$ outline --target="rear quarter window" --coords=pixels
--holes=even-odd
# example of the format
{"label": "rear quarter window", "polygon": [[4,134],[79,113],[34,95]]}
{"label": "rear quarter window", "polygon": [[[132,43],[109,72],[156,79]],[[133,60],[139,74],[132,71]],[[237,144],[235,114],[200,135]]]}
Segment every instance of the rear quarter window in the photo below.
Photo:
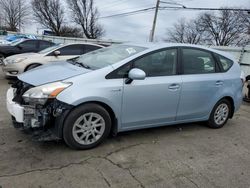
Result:
{"label": "rear quarter window", "polygon": [[225,72],[229,70],[232,66],[234,62],[231,60],[223,56],[217,54],[217,58],[218,58],[220,65],[221,63],[222,71],[224,71]]}

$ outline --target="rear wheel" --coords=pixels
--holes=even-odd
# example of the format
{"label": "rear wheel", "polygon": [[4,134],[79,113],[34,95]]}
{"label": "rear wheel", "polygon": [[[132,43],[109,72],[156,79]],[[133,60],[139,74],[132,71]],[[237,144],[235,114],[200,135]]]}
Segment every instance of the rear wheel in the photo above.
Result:
{"label": "rear wheel", "polygon": [[232,107],[230,102],[226,99],[222,99],[216,104],[211,113],[210,116],[208,123],[208,126],[211,128],[220,128],[224,126],[227,122],[232,111]]}
{"label": "rear wheel", "polygon": [[89,149],[97,146],[109,135],[111,127],[111,119],[109,114],[102,106],[95,104],[87,104],[77,108],[72,111],[66,119],[63,130],[63,136],[64,140],[68,146],[74,149]]}

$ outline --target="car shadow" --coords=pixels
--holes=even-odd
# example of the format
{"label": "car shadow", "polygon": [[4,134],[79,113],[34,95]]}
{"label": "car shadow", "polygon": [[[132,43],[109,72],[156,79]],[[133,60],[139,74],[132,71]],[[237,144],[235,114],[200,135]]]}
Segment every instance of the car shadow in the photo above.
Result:
{"label": "car shadow", "polygon": [[[142,129],[128,131],[119,133],[115,136],[110,135],[103,144],[102,144],[97,148],[108,146],[106,145],[115,144],[125,144],[129,140],[137,142],[144,142],[146,138],[147,140],[149,139],[153,140],[154,139],[159,139],[162,137],[168,136],[180,133],[185,131],[186,132],[201,131],[205,129],[209,129],[204,122],[200,122],[196,123],[189,123],[172,125],[157,127]],[[36,142],[40,148],[41,149],[45,150],[50,149],[63,150],[67,148],[68,148],[62,139],[57,141],[50,141]]]}

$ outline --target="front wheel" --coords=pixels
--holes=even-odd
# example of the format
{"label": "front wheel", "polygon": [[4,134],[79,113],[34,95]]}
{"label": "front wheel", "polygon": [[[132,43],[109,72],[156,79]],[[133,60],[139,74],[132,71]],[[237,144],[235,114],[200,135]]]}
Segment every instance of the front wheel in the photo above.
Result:
{"label": "front wheel", "polygon": [[232,109],[231,103],[227,100],[226,99],[222,99],[216,104],[212,111],[210,115],[210,117],[208,121],[208,126],[211,128],[220,128],[224,126],[228,120],[231,113]]}
{"label": "front wheel", "polygon": [[3,63],[4,58],[5,58],[3,54],[0,54],[0,64],[4,64]]}
{"label": "front wheel", "polygon": [[95,104],[85,104],[73,110],[68,116],[65,121],[63,131],[63,136],[64,140],[68,146],[74,149],[89,149],[97,146],[109,135],[111,127],[111,119],[109,114],[102,106]]}
{"label": "front wheel", "polygon": [[39,66],[42,66],[39,64],[32,64],[30,65],[26,68],[25,72],[33,69]]}

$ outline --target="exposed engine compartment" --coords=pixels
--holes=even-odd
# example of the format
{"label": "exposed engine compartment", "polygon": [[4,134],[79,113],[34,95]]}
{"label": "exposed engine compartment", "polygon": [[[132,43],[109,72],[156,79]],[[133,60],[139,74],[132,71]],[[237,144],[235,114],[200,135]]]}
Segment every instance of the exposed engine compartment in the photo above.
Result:
{"label": "exposed engine compartment", "polygon": [[12,117],[13,123],[15,128],[18,128],[26,131],[27,132],[34,133],[36,140],[42,141],[47,140],[56,140],[54,139],[58,136],[52,136],[53,133],[55,129],[55,123],[57,118],[62,115],[65,111],[69,111],[72,107],[72,106],[57,100],[58,99],[49,99],[44,105],[38,104],[26,103],[23,99],[22,95],[27,91],[34,86],[30,85],[19,80],[13,84],[11,85],[14,89],[14,96],[13,101],[19,104],[23,107],[24,107],[24,122],[22,123],[18,123],[16,122],[14,117]]}

